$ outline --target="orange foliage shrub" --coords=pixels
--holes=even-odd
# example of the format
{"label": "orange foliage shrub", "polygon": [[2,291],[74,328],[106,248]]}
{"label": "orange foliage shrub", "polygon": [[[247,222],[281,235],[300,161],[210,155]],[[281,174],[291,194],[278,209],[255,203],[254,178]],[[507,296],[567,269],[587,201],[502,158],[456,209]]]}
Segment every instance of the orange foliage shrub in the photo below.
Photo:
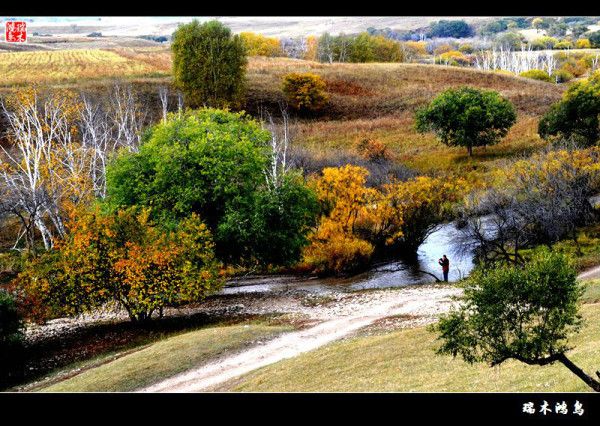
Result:
{"label": "orange foliage shrub", "polygon": [[132,321],[144,321],[165,307],[200,301],[209,293],[219,288],[221,283],[215,261],[212,238],[206,226],[195,216],[185,219],[176,231],[167,233],[148,221],[148,211],[138,212],[132,208],[105,216],[97,210],[81,213],[72,219],[68,237],[57,244],[55,248],[29,264],[17,279],[20,288],[28,294],[31,300],[36,300],[46,307],[46,316],[73,315],[92,310],[110,302],[118,304],[127,311]]}
{"label": "orange foliage shrub", "polygon": [[387,146],[378,140],[374,139],[362,139],[357,143],[356,148],[357,152],[364,158],[371,161],[384,161],[392,159],[392,155]]}

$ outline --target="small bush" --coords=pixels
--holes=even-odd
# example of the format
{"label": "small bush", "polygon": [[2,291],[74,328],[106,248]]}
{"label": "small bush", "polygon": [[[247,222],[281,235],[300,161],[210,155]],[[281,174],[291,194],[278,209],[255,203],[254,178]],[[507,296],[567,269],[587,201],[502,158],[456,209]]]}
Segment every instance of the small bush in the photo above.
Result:
{"label": "small bush", "polygon": [[525,71],[518,74],[522,77],[524,77],[537,80],[549,82],[552,82],[553,80],[547,72],[542,70],[536,69],[530,69],[532,70]]}
{"label": "small bush", "polygon": [[557,83],[562,83],[567,82],[573,79],[575,77],[571,73],[564,69],[559,69],[555,71],[554,72],[551,77]]}
{"label": "small bush", "polygon": [[467,43],[460,45],[458,50],[463,53],[466,54],[471,54],[474,52],[474,48],[471,44]]}
{"label": "small bush", "polygon": [[369,242],[358,238],[341,234],[334,234],[327,240],[316,241],[308,247],[305,253],[304,261],[310,265],[314,272],[320,275],[340,274],[356,272],[367,268],[369,264],[374,248]]}
{"label": "small bush", "polygon": [[585,66],[586,69],[590,69],[593,68],[594,62],[596,59],[596,55],[594,54],[584,54],[578,61],[581,65]]}
{"label": "small bush", "polygon": [[364,139],[359,141],[356,147],[357,151],[361,156],[367,160],[375,162],[384,162],[390,160],[392,156],[385,144],[377,140],[373,139]]}
{"label": "small bush", "polygon": [[554,49],[569,49],[573,48],[573,43],[567,40],[563,40],[561,41],[560,41],[554,45]]}
{"label": "small bush", "polygon": [[17,252],[13,251],[12,252],[2,253],[0,255],[0,285],[7,284],[11,282],[21,271],[26,257]]}
{"label": "small bush", "polygon": [[470,59],[461,52],[459,51],[453,50],[440,54],[436,59],[436,63],[448,65],[459,66],[464,66],[470,64]]}
{"label": "small bush", "polygon": [[314,112],[319,111],[327,104],[328,98],[326,91],[326,83],[320,76],[310,73],[291,73],[283,77],[283,91],[289,104],[295,109],[301,111],[307,111]]}
{"label": "small bush", "polygon": [[576,77],[582,76],[587,70],[585,62],[579,61],[575,61],[574,58],[563,64],[560,69],[566,71]]}

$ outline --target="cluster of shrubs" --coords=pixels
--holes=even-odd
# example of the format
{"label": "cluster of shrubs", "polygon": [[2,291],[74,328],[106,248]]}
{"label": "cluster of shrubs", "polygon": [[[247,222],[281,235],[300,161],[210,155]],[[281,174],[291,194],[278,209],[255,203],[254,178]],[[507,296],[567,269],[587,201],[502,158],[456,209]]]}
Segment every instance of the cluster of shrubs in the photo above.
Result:
{"label": "cluster of shrubs", "polygon": [[168,41],[169,39],[169,37],[168,36],[160,35],[161,36],[153,35],[144,35],[139,37],[146,40],[154,41],[160,43],[164,43]]}
{"label": "cluster of shrubs", "polygon": [[523,72],[519,74],[520,76],[536,80],[548,82],[564,83],[569,81],[573,79],[574,75],[566,69],[561,68],[556,70],[550,75],[546,71],[537,69],[528,70]]}
{"label": "cluster of shrubs", "polygon": [[473,64],[473,58],[464,54],[463,52],[455,50],[452,50],[441,53],[435,57],[435,63],[444,65],[461,66],[468,66]]}
{"label": "cluster of shrubs", "polygon": [[553,81],[549,74],[546,71],[537,69],[534,69],[526,71],[520,73],[520,76],[536,80],[551,82]]}
{"label": "cluster of shrubs", "polygon": [[543,81],[561,83],[567,82],[583,76],[587,73],[595,71],[594,67],[598,66],[599,57],[593,54],[578,52],[559,52],[554,55],[555,59],[559,62],[560,66],[549,75],[547,71],[536,69],[521,72],[520,76]]}

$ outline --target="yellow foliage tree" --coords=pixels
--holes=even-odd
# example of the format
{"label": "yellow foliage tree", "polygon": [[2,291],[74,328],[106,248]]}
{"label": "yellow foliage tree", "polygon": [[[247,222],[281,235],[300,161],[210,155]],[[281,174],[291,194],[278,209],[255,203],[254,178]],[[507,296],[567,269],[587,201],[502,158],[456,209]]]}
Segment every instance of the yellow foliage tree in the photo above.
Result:
{"label": "yellow foliage tree", "polygon": [[581,49],[589,49],[592,47],[591,44],[590,40],[586,38],[581,38],[576,41],[576,48]]}
{"label": "yellow foliage tree", "polygon": [[240,37],[243,44],[246,49],[248,56],[258,56],[275,57],[284,56],[284,54],[279,39],[265,36],[251,32],[241,32]]}
{"label": "yellow foliage tree", "polygon": [[306,50],[304,54],[304,59],[306,60],[313,61],[317,61],[318,57],[318,37],[311,35],[306,38]]}
{"label": "yellow foliage tree", "polygon": [[358,237],[354,233],[354,226],[358,217],[364,213],[369,200],[377,194],[375,190],[366,188],[365,184],[368,173],[366,169],[356,166],[349,165],[339,168],[324,168],[322,177],[317,180],[315,187],[319,202],[323,207],[324,213],[316,230],[309,238],[310,243],[304,251],[304,261],[310,265],[319,273],[339,273],[355,271],[367,264],[373,252],[373,246],[367,241]]}
{"label": "yellow foliage tree", "polygon": [[367,170],[359,166],[348,165],[338,168],[324,168],[322,177],[315,182],[315,188],[324,213],[316,230],[309,238],[310,243],[304,252],[304,261],[320,273],[341,273],[354,271],[366,267],[375,251],[395,250],[396,252],[413,253],[440,221],[446,219],[454,202],[458,202],[469,187],[464,179],[444,179],[422,176],[403,182],[394,182],[385,185],[380,189],[366,187]]}

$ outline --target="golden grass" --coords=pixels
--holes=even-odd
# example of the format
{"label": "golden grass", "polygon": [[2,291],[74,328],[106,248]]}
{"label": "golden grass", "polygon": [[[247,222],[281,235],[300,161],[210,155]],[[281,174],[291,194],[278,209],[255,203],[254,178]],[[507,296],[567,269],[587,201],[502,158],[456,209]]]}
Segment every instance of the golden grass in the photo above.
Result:
{"label": "golden grass", "polygon": [[[475,179],[479,179],[505,159],[519,155],[526,155],[547,145],[537,134],[538,119],[552,104],[561,98],[564,86],[493,72],[486,72],[465,68],[434,65],[390,63],[346,64],[329,64],[277,58],[251,58],[248,69],[249,88],[248,105],[264,105],[277,111],[277,102],[282,100],[280,86],[282,77],[291,71],[302,72],[308,71],[321,75],[327,83],[331,101],[320,117],[299,120],[295,143],[307,148],[317,157],[327,157],[343,151],[351,151],[358,140],[369,138],[379,139],[394,153],[397,160],[422,172],[436,174],[442,173],[473,174]],[[466,149],[445,147],[431,134],[419,134],[414,129],[414,111],[427,103],[443,90],[464,85],[498,91],[515,104],[518,114],[518,122],[500,144],[485,148],[476,148],[472,159],[467,156]]]}
{"label": "golden grass", "polygon": [[160,67],[151,65],[145,61],[123,56],[113,51],[94,49],[78,49],[76,50],[62,50],[26,52],[9,52],[0,54],[0,86],[6,86],[30,84],[50,84],[76,82],[106,78],[127,78],[154,75],[158,76],[166,74]]}
{"label": "golden grass", "polygon": [[439,142],[433,134],[418,134],[414,128],[414,115],[408,112],[397,116],[391,116],[369,119],[318,121],[299,123],[296,142],[309,149],[317,157],[325,157],[343,152],[353,152],[358,141],[365,139],[376,139],[384,143],[393,154],[396,160],[423,173],[442,175],[452,173],[464,175],[471,174],[484,177],[486,173],[501,165],[507,159],[529,154],[548,145],[537,134],[537,117],[522,116],[504,140],[495,146],[475,148],[473,157],[469,157],[465,148],[455,147],[448,147]]}
{"label": "golden grass", "polygon": [[352,86],[354,90],[347,92],[339,90],[333,90],[329,107],[323,115],[338,118],[370,118],[399,113],[406,110],[411,111],[427,102],[442,90],[465,85],[498,91],[513,102],[519,111],[526,114],[535,115],[544,112],[550,104],[560,99],[564,86],[557,85],[494,72],[486,72],[468,68],[433,65],[397,63],[379,63],[351,64],[347,63],[325,64],[307,61],[276,58],[251,58],[248,68],[249,96],[252,101],[272,102],[280,97],[281,80],[284,75],[290,72],[312,72],[324,78],[330,88]]}
{"label": "golden grass", "polygon": [[113,50],[116,53],[121,56],[135,61],[144,63],[150,66],[155,71],[159,71],[170,75],[172,68],[171,52],[168,48],[160,47],[149,47],[147,48],[117,48]]}
{"label": "golden grass", "polygon": [[[483,364],[470,365],[459,359],[434,354],[438,345],[435,334],[422,327],[371,336],[354,338],[334,343],[314,351],[263,368],[218,387],[218,391],[317,392],[323,391],[344,392],[382,392],[386,391],[415,392],[590,392],[589,388],[562,365],[530,366],[514,361],[508,361],[497,367],[491,368]],[[585,325],[581,332],[572,339],[573,349],[567,353],[570,359],[592,375],[600,366],[600,336],[597,325],[600,321],[600,304],[587,304],[581,309],[585,319]],[[593,291],[598,294],[598,286]]]}
{"label": "golden grass", "polygon": [[[513,101],[519,110],[529,114],[537,114],[559,98],[564,88],[558,85],[492,72],[485,72],[467,68],[433,65],[394,63],[377,63],[357,64],[341,63],[329,64],[286,58],[250,57],[248,65],[248,102],[273,102],[281,98],[281,78],[289,72],[312,72],[320,75],[327,81],[331,94],[331,103],[325,115],[340,118],[363,118],[394,114],[424,104],[440,91],[447,88],[467,85],[496,90]],[[164,76],[171,73],[171,51],[165,47],[136,47],[132,48],[57,50],[0,53],[1,86],[7,86],[15,84],[77,82],[104,77],[123,77]]]}

